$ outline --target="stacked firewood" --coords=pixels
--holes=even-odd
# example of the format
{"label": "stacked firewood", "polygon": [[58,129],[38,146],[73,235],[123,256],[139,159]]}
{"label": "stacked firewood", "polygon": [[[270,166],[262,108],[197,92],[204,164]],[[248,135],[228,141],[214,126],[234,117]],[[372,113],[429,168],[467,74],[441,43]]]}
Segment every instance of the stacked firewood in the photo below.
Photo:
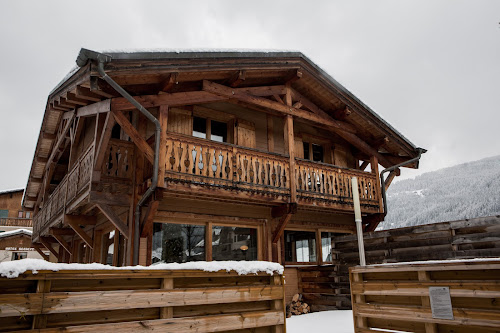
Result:
{"label": "stacked firewood", "polygon": [[310,312],[310,306],[306,303],[302,301],[302,295],[300,294],[295,294],[292,298],[292,302],[288,304],[286,308],[287,312],[287,318],[289,318],[293,315],[297,315],[306,314]]}

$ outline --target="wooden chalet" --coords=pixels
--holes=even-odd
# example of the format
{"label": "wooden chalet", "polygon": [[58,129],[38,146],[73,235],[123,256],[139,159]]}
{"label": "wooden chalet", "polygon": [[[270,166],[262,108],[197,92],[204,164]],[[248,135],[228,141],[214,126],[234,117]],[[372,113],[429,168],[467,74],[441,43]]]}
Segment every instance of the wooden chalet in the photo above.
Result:
{"label": "wooden chalet", "polygon": [[[23,203],[24,209],[34,211],[33,244],[49,249],[62,262],[98,262],[120,265],[201,260],[273,260],[288,266],[325,264],[334,261],[333,235],[355,232],[350,178],[358,177],[362,211],[367,230],[372,230],[383,219],[384,213],[378,167],[386,168],[413,160],[407,167],[417,168],[421,151],[331,77],[299,52],[113,52],[104,54],[82,49],[77,60],[78,65],[49,95]],[[385,186],[401,171],[396,167],[388,176]]]}

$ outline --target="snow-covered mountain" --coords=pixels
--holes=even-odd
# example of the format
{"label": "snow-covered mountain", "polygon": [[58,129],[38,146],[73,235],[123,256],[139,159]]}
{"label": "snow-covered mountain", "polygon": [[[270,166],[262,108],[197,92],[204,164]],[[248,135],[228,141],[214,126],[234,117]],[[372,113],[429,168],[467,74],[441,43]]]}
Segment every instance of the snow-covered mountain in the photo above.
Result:
{"label": "snow-covered mountain", "polygon": [[387,193],[388,211],[385,221],[380,224],[378,229],[388,229],[455,220],[500,214],[500,155],[480,160],[458,165],[423,174],[413,179],[408,179],[393,183],[389,188]]}

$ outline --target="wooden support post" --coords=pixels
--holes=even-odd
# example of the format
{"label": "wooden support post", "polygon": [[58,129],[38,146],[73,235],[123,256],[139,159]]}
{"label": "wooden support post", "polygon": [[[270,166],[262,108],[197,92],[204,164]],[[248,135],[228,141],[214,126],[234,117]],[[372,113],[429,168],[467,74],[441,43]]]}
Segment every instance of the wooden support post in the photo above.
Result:
{"label": "wooden support post", "polygon": [[[354,329],[356,333],[359,329],[363,330],[364,329],[368,329],[367,321],[367,317],[362,317],[358,315],[354,317]],[[350,281],[357,282],[362,282],[363,280],[362,273],[350,273]],[[364,295],[356,294],[355,297],[355,301],[356,305],[365,304],[365,297]],[[351,299],[352,297],[352,290],[351,292]]]}
{"label": "wooden support post", "polygon": [[281,218],[278,225],[275,230],[273,234],[272,241],[272,243],[277,243],[279,239],[282,235],[286,226],[290,220],[292,216],[292,214],[286,214],[281,217]]}
{"label": "wooden support post", "polygon": [[120,241],[120,233],[118,229],[115,229],[114,239],[113,246],[113,266],[118,266],[119,262],[119,257]]}
{"label": "wooden support post", "polygon": [[[427,271],[418,271],[418,280],[422,282],[427,282],[431,281],[429,272]],[[425,332],[428,333],[438,333],[437,324],[433,323],[425,323]],[[430,300],[430,296],[428,295],[426,296],[421,296],[421,300],[422,306],[423,307],[430,309],[431,307]]]}
{"label": "wooden support post", "polygon": [[290,189],[290,203],[296,203],[296,193],[295,160],[294,147],[295,145],[294,140],[293,117],[290,115],[288,115],[285,120],[285,127],[284,131],[285,141],[285,146],[289,156],[289,167],[290,173],[289,171],[290,177],[289,181]]}
{"label": "wooden support post", "polygon": [[142,237],[140,238],[139,249],[139,265],[146,266],[147,264],[147,258],[148,238],[146,237]]}
{"label": "wooden support post", "polygon": [[267,146],[268,152],[274,152],[274,124],[272,115],[268,114],[267,115]]}
{"label": "wooden support post", "polygon": [[[98,143],[95,148],[94,161],[94,170],[101,170],[102,165],[104,161],[107,148],[112,133],[112,129],[115,124],[115,120],[112,113],[108,113],[104,122],[102,133],[99,138]],[[97,144],[97,137],[96,142]]]}
{"label": "wooden support post", "polygon": [[[160,309],[160,319],[173,318],[173,307],[163,307],[161,308]],[[161,282],[161,289],[164,290],[170,290],[174,289],[174,283],[173,278],[163,278]]]}
{"label": "wooden support post", "polygon": [[212,222],[208,222],[206,225],[205,236],[206,243],[205,245],[206,257],[206,261],[211,261],[213,260],[212,245]]}
{"label": "wooden support post", "polygon": [[371,170],[373,174],[375,174],[376,178],[376,182],[375,185],[377,196],[378,196],[379,212],[383,213],[384,208],[383,205],[383,200],[380,188],[379,170],[379,166],[377,157],[373,155],[370,159]]}
{"label": "wooden support post", "polygon": [[[33,316],[32,329],[41,329],[46,328],[47,324],[47,315],[45,314],[41,314]],[[37,286],[36,293],[41,294],[49,293],[50,291],[51,285],[51,281],[49,280],[38,280],[37,282]],[[44,298],[45,296],[46,295],[41,296]]]}
{"label": "wooden support post", "polygon": [[[286,309],[284,305],[285,304],[286,304],[285,300],[285,296],[284,287],[283,288],[283,299],[275,300],[271,302],[271,310],[279,310],[283,311],[284,317],[285,319],[286,317]],[[283,276],[279,275],[274,275],[270,276],[270,285],[275,285],[284,286],[284,281]],[[272,332],[275,333],[284,333],[285,331],[285,323],[282,325],[274,325],[272,328]]]}
{"label": "wooden support post", "polygon": [[385,180],[384,182],[385,190],[387,191],[389,187],[394,179],[398,174],[397,169],[392,171],[391,171],[388,176]]}
{"label": "wooden support post", "polygon": [[167,139],[168,115],[168,111],[169,109],[168,105],[162,105],[159,109],[159,117],[158,119],[160,123],[161,127],[160,143],[159,156],[158,181],[158,187],[164,187],[165,172],[167,156],[167,147],[166,143]]}
{"label": "wooden support post", "polygon": [[159,205],[160,201],[159,200],[155,200],[150,202],[151,203],[147,206],[141,225],[141,237],[143,237],[148,234],[152,232],[153,228],[153,222],[157,212]]}
{"label": "wooden support post", "polygon": [[94,233],[93,242],[94,240],[93,247],[93,254],[92,261],[99,263],[102,263],[102,242],[103,234],[102,230],[95,230],[95,227],[94,229]]}

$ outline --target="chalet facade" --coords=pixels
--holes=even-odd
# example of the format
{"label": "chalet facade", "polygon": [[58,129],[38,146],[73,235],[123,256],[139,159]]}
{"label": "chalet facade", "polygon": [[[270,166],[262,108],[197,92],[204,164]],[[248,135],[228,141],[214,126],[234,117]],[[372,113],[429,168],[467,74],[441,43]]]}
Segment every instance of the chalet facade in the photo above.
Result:
{"label": "chalet facade", "polygon": [[[385,168],[411,161],[406,167],[418,168],[418,158],[422,152],[305,56],[297,52],[171,52],[99,53],[82,49],[77,60],[78,66],[49,95],[23,204],[24,208],[34,212],[33,244],[47,248],[62,262],[97,262],[120,265],[201,260],[273,260],[288,266],[325,264],[333,261],[335,251],[331,239],[335,235],[355,232],[350,178],[356,176],[360,185],[361,204],[366,230],[372,230],[384,217],[384,208],[378,166]],[[396,167],[389,175],[385,187],[400,171]]]}
{"label": "chalet facade", "polygon": [[0,232],[10,231],[19,228],[26,228],[30,229],[32,226],[32,212],[23,210],[22,205],[22,201],[24,189],[16,189],[10,190],[0,191]]}

